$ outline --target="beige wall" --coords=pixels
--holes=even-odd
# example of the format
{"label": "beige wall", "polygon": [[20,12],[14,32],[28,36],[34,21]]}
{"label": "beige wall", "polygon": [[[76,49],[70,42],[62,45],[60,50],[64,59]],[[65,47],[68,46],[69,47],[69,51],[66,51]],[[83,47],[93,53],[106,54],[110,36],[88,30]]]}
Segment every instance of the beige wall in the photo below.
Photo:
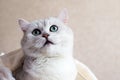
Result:
{"label": "beige wall", "polygon": [[17,49],[20,47],[20,42],[19,44],[22,35],[22,31],[20,29],[17,24],[17,19],[20,18],[24,18],[30,21],[35,19],[44,18],[48,16],[50,16],[57,15],[61,9],[66,8],[68,8],[69,13],[70,17],[69,22],[69,26],[71,26],[75,34],[75,56],[81,61],[91,68],[94,73],[95,73],[99,80],[120,80],[120,29],[120,0],[0,0],[0,51],[7,52]]}

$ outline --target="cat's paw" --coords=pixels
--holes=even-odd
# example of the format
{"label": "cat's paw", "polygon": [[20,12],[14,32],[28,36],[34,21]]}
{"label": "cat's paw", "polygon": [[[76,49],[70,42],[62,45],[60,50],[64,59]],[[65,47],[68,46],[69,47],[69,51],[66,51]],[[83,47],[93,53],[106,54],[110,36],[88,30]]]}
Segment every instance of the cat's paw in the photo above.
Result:
{"label": "cat's paw", "polygon": [[5,77],[1,75],[0,75],[0,80],[14,80],[16,79],[12,77],[10,78]]}
{"label": "cat's paw", "polygon": [[9,79],[2,76],[0,76],[0,80],[16,80],[13,78]]}
{"label": "cat's paw", "polygon": [[0,66],[0,80],[14,80],[16,79],[12,76],[12,72],[7,68],[3,66]]}

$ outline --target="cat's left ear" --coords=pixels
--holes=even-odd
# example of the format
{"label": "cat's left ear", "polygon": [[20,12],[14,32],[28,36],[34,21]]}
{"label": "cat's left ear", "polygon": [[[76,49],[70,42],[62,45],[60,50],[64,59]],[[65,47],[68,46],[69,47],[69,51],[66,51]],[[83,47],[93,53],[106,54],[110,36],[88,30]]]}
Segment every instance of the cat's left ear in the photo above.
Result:
{"label": "cat's left ear", "polygon": [[26,20],[22,19],[18,19],[18,23],[22,30],[22,31],[26,31],[28,27],[29,22]]}
{"label": "cat's left ear", "polygon": [[63,9],[60,13],[58,17],[58,19],[60,19],[63,23],[67,23],[68,21],[69,16],[68,18],[68,13],[67,9]]}

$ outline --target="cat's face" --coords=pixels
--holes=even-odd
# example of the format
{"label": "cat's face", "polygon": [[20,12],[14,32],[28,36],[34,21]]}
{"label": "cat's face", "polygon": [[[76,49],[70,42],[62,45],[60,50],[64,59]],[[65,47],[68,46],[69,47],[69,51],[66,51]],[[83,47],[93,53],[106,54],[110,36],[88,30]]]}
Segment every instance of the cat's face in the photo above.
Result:
{"label": "cat's face", "polygon": [[54,56],[57,55],[64,55],[68,53],[70,54],[69,50],[70,51],[72,51],[73,41],[73,34],[71,29],[65,25],[67,18],[65,16],[65,12],[64,15],[62,11],[62,13],[59,17],[55,18],[56,17],[46,18],[48,19],[37,20],[30,23],[30,22],[23,20],[24,19],[19,20],[19,23],[24,33],[24,34],[23,38],[21,42],[22,44],[22,48],[26,51],[27,55],[38,56],[41,54],[46,54]]}

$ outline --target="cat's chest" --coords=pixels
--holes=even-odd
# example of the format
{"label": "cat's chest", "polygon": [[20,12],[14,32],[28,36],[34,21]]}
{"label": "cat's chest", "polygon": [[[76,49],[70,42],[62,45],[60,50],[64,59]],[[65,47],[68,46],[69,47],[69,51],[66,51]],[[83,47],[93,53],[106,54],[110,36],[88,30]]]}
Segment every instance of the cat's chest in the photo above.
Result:
{"label": "cat's chest", "polygon": [[26,67],[24,67],[25,72],[27,73],[27,77],[33,77],[30,79],[34,78],[34,80],[63,80],[68,79],[64,77],[66,76],[70,76],[70,73],[73,72],[73,65],[70,61],[69,63],[69,60],[63,59],[49,58],[51,59],[45,58],[41,58],[36,60],[32,63],[28,65],[30,66]]}

